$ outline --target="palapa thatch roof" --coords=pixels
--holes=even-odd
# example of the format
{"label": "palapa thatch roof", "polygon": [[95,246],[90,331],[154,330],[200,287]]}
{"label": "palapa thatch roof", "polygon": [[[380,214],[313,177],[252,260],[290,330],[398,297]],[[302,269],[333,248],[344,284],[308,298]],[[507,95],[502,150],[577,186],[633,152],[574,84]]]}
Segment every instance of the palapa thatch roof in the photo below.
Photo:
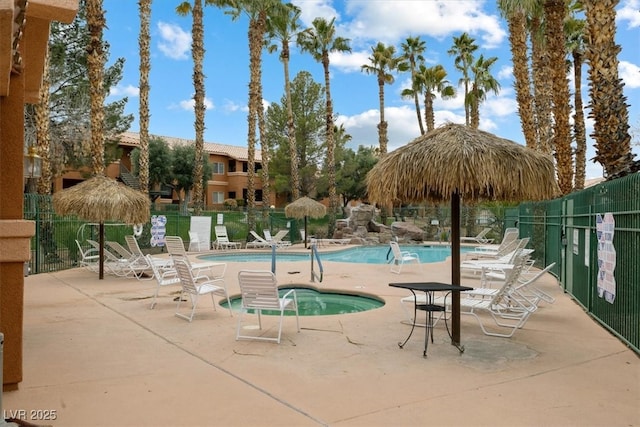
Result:
{"label": "palapa thatch roof", "polygon": [[128,224],[139,224],[147,222],[150,217],[150,201],[148,196],[113,179],[102,175],[98,175],[83,182],[54,194],[53,199],[54,210],[60,215],[75,215],[84,220],[101,223],[109,220],[118,221]]}
{"label": "palapa thatch roof", "polygon": [[553,162],[551,157],[527,148],[514,142],[483,131],[456,124],[445,124],[417,138],[406,145],[388,154],[377,163],[367,176],[368,197],[371,202],[388,203],[399,201],[405,202],[448,201],[455,190],[466,203],[483,199],[515,201],[522,200],[539,200],[551,198],[559,194]]}
{"label": "palapa thatch roof", "polygon": [[326,215],[326,207],[322,204],[306,196],[300,198],[284,207],[286,217],[301,219],[307,217],[316,218],[320,218]]}
{"label": "palapa thatch roof", "polygon": [[[431,131],[383,157],[366,176],[369,201],[387,204],[395,202],[451,201],[451,284],[460,285],[460,198],[468,203],[482,199],[497,200],[539,200],[553,197],[559,193],[553,162],[549,156],[536,152],[516,143],[464,125],[446,124]],[[460,344],[460,292],[452,292],[452,343]]]}

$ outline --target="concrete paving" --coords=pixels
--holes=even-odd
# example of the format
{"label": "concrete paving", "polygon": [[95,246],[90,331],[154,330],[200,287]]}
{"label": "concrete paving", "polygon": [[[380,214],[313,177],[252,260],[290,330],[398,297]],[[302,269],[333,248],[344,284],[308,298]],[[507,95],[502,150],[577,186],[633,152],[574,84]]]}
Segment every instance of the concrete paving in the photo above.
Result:
{"label": "concrete paving", "polygon": [[[407,337],[410,327],[401,322],[406,316],[398,300],[408,292],[387,286],[392,281],[449,281],[450,262],[406,266],[400,275],[391,274],[388,265],[356,264],[325,262],[323,283],[310,283],[310,265],[305,262],[280,262],[277,266],[278,283],[310,285],[325,289],[371,294],[386,300],[383,308],[355,314],[301,317],[301,332],[296,332],[294,318],[284,318],[282,343],[234,340],[237,316],[220,307],[214,312],[210,299],[201,299],[192,324],[175,316],[177,287],[163,288],[155,309],[149,309],[156,282],[107,276],[101,281],[89,270],[79,269],[25,277],[24,378],[17,391],[3,392],[4,417],[14,414],[39,425],[70,426],[454,426],[470,425],[503,426],[640,426],[640,357],[588,316],[561,288],[550,274],[537,283],[556,298],[555,304],[543,304],[511,339],[483,335],[475,319],[463,315],[461,334],[465,351],[461,354],[450,344],[443,322],[435,327],[435,343],[429,345],[428,358],[422,356],[424,329],[420,328],[402,350],[397,343]],[[229,263],[225,277],[230,294],[238,294],[237,273],[240,269],[270,269],[270,262]],[[277,332],[275,317],[263,317],[265,335]],[[463,284],[479,287],[479,280],[463,276]]]}

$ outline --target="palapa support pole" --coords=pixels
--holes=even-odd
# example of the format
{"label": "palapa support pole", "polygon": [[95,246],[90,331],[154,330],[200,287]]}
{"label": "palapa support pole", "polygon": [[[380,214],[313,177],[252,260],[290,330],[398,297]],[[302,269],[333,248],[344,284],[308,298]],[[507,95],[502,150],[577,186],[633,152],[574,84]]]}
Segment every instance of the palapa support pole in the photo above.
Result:
{"label": "palapa support pole", "polygon": [[[460,195],[457,190],[451,195],[451,279],[452,285],[460,285],[460,207]],[[452,344],[456,346],[460,349],[460,291],[452,291]]]}

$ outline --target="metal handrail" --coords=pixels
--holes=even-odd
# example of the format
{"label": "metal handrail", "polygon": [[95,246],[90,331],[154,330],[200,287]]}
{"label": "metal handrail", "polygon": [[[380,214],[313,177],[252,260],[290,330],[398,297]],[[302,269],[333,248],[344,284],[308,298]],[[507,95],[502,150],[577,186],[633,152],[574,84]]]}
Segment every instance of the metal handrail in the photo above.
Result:
{"label": "metal handrail", "polygon": [[[317,247],[316,243],[311,243],[311,282],[315,282],[316,278],[321,283],[323,279],[323,268],[322,264]],[[314,267],[314,257],[318,264],[319,271],[319,275],[315,272]]]}

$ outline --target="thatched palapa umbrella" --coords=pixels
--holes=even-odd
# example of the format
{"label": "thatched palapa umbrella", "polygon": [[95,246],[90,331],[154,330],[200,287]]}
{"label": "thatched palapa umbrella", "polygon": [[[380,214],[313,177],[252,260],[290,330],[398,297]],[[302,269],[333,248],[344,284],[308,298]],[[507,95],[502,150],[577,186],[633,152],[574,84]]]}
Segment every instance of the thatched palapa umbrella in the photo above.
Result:
{"label": "thatched palapa umbrella", "polygon": [[[370,201],[385,204],[396,202],[439,202],[451,200],[452,250],[452,284],[460,285],[460,198],[468,203],[483,200],[539,200],[551,198],[559,194],[559,189],[555,179],[554,165],[551,157],[529,149],[512,141],[467,126],[455,124],[445,124],[419,137],[382,158],[367,175],[368,196]],[[460,345],[460,292],[454,292],[452,299],[452,332],[453,344]]]}
{"label": "thatched palapa umbrella", "polygon": [[300,219],[304,219],[304,223],[305,239],[304,237],[305,248],[307,248],[307,217],[316,218],[320,218],[326,216],[326,207],[322,204],[306,196],[298,199],[285,207],[285,213],[286,217]]}
{"label": "thatched palapa umbrella", "polygon": [[119,182],[103,175],[97,175],[87,180],[53,195],[53,207],[58,215],[75,215],[83,220],[100,223],[100,261],[99,278],[103,280],[104,268],[104,222],[108,220],[120,221],[129,224],[139,224],[148,221],[150,216],[150,200],[146,195]]}

